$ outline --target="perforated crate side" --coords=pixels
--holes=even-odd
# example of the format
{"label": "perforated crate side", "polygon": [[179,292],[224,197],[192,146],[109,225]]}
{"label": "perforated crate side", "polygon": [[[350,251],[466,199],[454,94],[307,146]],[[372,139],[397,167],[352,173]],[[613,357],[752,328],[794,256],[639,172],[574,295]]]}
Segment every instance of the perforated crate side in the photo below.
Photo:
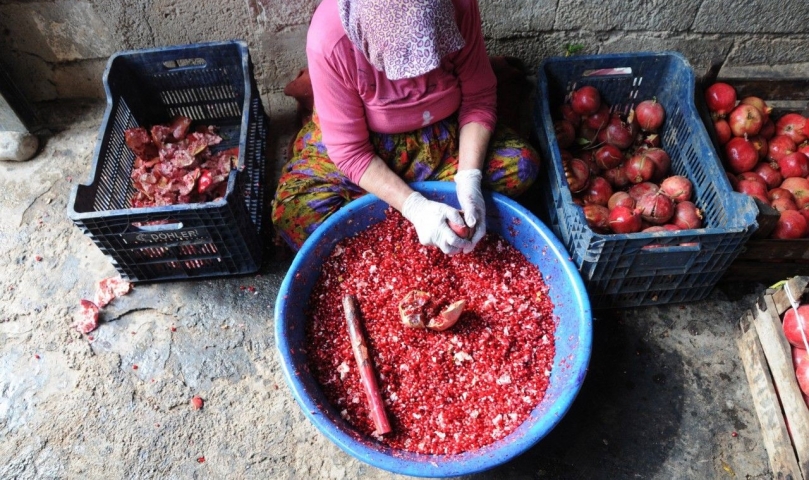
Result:
{"label": "perforated crate side", "polygon": [[[678,290],[696,292],[699,287],[708,293],[718,279],[713,268],[724,268],[741,250],[743,244],[755,228],[755,206],[749,199],[732,191],[721,168],[693,104],[694,76],[683,57],[675,53],[637,53],[627,54],[547,59],[539,69],[537,104],[535,115],[542,156],[550,160],[546,174],[540,177],[547,192],[545,199],[552,228],[568,249],[595,298],[593,303],[598,306],[635,306],[661,303],[661,299],[680,298],[668,292]],[[687,176],[694,183],[695,203],[704,212],[706,229],[651,234],[607,235],[595,233],[588,226],[582,210],[574,204],[564,175],[559,148],[556,143],[551,112],[556,111],[572,91],[584,85],[594,85],[601,93],[603,99],[619,111],[626,112],[642,99],[654,98],[666,109],[666,119],[661,135],[663,146],[672,158],[672,173]],[[733,246],[731,251],[719,250],[713,236],[722,236]],[[635,292],[635,285],[654,290],[656,278],[665,279],[659,291]],[[617,75],[603,75],[608,68],[612,74],[620,69]]]}

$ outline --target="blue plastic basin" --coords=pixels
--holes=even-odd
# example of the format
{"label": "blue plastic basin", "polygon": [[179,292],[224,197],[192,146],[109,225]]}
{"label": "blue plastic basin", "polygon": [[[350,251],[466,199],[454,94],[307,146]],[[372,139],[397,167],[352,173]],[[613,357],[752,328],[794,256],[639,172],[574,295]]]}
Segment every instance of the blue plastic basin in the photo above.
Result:
{"label": "blue plastic basin", "polygon": [[[591,306],[581,278],[562,245],[536,217],[513,200],[498,194],[488,194],[487,199],[487,228],[509,241],[540,269],[549,288],[557,324],[555,339],[556,350],[549,387],[543,400],[520,427],[501,440],[477,450],[454,455],[429,455],[391,449],[358,432],[331,407],[315,379],[308,370],[305,351],[306,341],[305,328],[307,307],[311,291],[319,275],[321,266],[338,241],[353,235],[382,220],[385,216],[386,204],[373,195],[367,195],[351,203],[329,218],[305,243],[295,258],[280,288],[275,308],[275,337],[286,380],[306,417],[325,435],[348,454],[373,466],[399,474],[424,477],[446,477],[464,475],[486,470],[506,462],[530,448],[551,431],[569,409],[584,380],[591,352],[592,337]],[[411,185],[429,198],[443,201],[456,207],[454,184],[446,182],[422,182]]]}

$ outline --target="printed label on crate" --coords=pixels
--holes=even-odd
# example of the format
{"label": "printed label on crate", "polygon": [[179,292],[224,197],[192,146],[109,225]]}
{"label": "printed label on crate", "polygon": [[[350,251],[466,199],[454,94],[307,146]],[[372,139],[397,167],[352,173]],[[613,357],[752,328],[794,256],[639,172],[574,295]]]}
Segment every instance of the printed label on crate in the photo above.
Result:
{"label": "printed label on crate", "polygon": [[206,229],[198,227],[176,230],[166,231],[136,232],[123,235],[123,242],[129,244],[160,243],[166,243],[189,244],[201,241],[209,241],[211,238]]}

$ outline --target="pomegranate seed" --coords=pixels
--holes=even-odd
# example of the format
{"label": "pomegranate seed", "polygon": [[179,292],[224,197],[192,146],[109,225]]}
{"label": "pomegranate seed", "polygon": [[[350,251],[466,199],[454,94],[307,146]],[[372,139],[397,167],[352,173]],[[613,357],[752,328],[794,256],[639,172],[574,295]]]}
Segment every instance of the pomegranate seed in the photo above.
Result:
{"label": "pomegranate seed", "polygon": [[205,461],[205,457],[203,456],[201,456],[197,458],[197,462],[200,463],[204,463]]}
{"label": "pomegranate seed", "polygon": [[34,355],[35,359],[39,360],[41,358],[39,354],[36,354]]}
{"label": "pomegranate seed", "polygon": [[[346,330],[341,304],[343,293],[355,295],[361,310],[370,352],[393,433],[375,438],[389,447],[427,454],[453,454],[473,450],[501,439],[517,428],[541,401],[549,383],[554,354],[554,324],[549,291],[538,269],[501,237],[489,233],[470,255],[446,256],[437,249],[420,245],[414,228],[396,211],[389,209],[385,220],[340,243],[323,265],[309,301],[311,312],[306,324],[306,351],[310,369],[335,410],[359,431],[371,436],[375,431]],[[398,302],[411,290],[429,291],[439,311],[454,301],[468,301],[456,324],[442,332],[404,327],[399,317]]]}
{"label": "pomegranate seed", "polygon": [[174,326],[172,326],[170,330],[173,332],[176,332],[177,330],[178,329]]}
{"label": "pomegranate seed", "polygon": [[35,261],[40,262],[44,259],[43,258],[41,255],[37,255],[33,258],[35,258]]}
{"label": "pomegranate seed", "polygon": [[735,430],[734,432],[732,432],[731,436],[735,438],[736,436],[737,438],[738,434]]}
{"label": "pomegranate seed", "polygon": [[137,364],[134,364],[132,368],[134,369],[132,370],[138,370],[138,368],[139,368]]}
{"label": "pomegranate seed", "polygon": [[202,398],[198,396],[194,396],[191,400],[191,404],[193,408],[193,409],[198,410],[203,408],[204,402]]}

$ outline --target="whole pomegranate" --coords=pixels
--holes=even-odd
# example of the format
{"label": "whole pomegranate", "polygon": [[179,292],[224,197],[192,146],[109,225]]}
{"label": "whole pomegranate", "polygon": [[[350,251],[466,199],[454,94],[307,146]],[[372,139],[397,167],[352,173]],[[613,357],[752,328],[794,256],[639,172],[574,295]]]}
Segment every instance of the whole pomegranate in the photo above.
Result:
{"label": "whole pomegranate", "polygon": [[733,172],[740,173],[750,171],[755,167],[759,159],[758,153],[752,143],[748,140],[742,137],[733,137],[725,146],[725,151],[728,165]]}
{"label": "whole pomegranate", "polygon": [[657,132],[664,122],[665,116],[665,111],[662,105],[655,100],[645,100],[639,103],[635,109],[636,118],[641,129],[645,132]]}
{"label": "whole pomegranate", "polygon": [[760,131],[764,123],[762,113],[752,105],[740,104],[731,111],[728,118],[729,125],[734,136],[740,137],[757,135]]}
{"label": "whole pomegranate", "polygon": [[601,97],[599,92],[595,87],[587,85],[589,86],[584,86],[572,92],[570,104],[574,112],[583,116],[588,116],[598,112],[601,106]]}
{"label": "whole pomegranate", "polygon": [[642,218],[638,210],[624,206],[619,205],[610,210],[609,215],[609,225],[611,230],[615,233],[622,234],[640,232],[642,225]]}
{"label": "whole pomegranate", "polygon": [[780,216],[776,226],[771,236],[777,239],[796,239],[805,237],[809,229],[809,225],[805,217],[801,215],[798,211],[792,210],[785,210],[780,212]]}
{"label": "whole pomegranate", "polygon": [[717,82],[708,87],[705,92],[705,98],[707,106],[711,112],[719,116],[726,116],[735,107],[737,98],[735,89],[729,84],[722,82]]}
{"label": "whole pomegranate", "polygon": [[667,196],[659,192],[643,195],[637,202],[637,206],[640,211],[642,218],[647,222],[654,225],[661,225],[666,223],[674,216],[674,202]]}

